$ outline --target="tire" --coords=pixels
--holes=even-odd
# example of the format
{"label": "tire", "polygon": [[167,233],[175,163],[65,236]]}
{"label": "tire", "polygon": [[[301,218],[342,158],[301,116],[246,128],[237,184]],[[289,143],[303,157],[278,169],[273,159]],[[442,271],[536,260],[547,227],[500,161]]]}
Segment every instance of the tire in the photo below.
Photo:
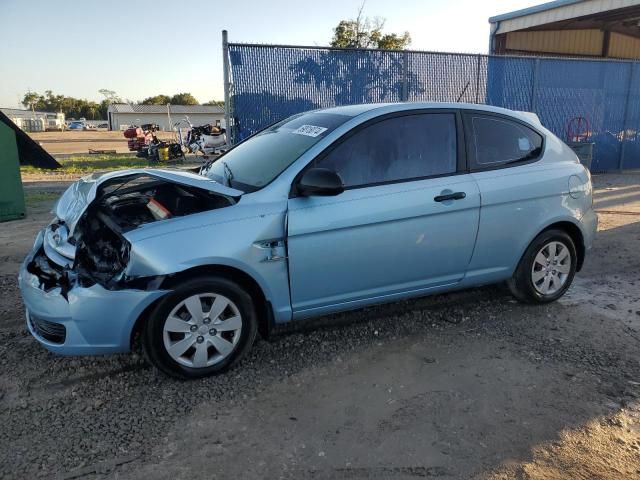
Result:
{"label": "tire", "polygon": [[186,379],[198,378],[222,373],[237,363],[251,349],[257,333],[257,318],[255,305],[246,290],[236,283],[223,277],[207,275],[192,278],[180,284],[171,292],[161,299],[152,311],[142,330],[141,340],[145,355],[152,365],[164,373],[177,378]]}
{"label": "tire", "polygon": [[577,264],[577,256],[575,244],[569,235],[561,230],[549,230],[541,233],[531,243],[523,255],[513,276],[508,282],[509,287],[515,298],[524,303],[542,304],[554,301],[561,297],[570,286],[575,275]]}

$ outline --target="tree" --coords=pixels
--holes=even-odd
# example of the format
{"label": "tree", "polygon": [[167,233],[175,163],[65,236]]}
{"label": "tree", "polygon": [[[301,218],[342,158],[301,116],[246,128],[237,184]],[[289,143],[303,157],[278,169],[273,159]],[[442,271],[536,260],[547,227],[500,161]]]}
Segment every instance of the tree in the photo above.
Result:
{"label": "tree", "polygon": [[411,42],[411,38],[409,32],[405,32],[401,35],[393,33],[384,34],[382,31],[385,23],[384,19],[376,17],[373,20],[363,16],[364,2],[361,6],[355,19],[345,20],[340,21],[334,30],[334,34],[330,46],[340,48],[358,48],[391,49],[398,50],[405,49]]}
{"label": "tree", "polygon": [[169,103],[173,105],[199,105],[199,103],[195,97],[192,94],[184,92],[186,93],[179,93],[172,96],[161,94],[146,98],[138,103],[145,105],[165,105]]}
{"label": "tree", "polygon": [[[25,93],[21,102],[24,107],[34,110],[40,110],[50,112],[63,112],[67,118],[106,119],[109,105],[113,103],[122,102],[115,92],[107,89],[102,89],[98,91],[106,98],[99,103],[85,99],[81,99],[54,94],[52,90],[46,90],[43,95],[36,92],[30,92]],[[189,93],[180,93],[171,97],[164,95],[157,95],[146,99],[141,102],[142,104],[165,105],[169,103],[176,105],[199,105],[198,101]]]}
{"label": "tree", "polygon": [[42,97],[38,93],[29,91],[23,97],[22,104],[25,108],[29,108],[33,111],[39,103]]}
{"label": "tree", "polygon": [[114,103],[121,103],[122,101],[118,95],[117,96],[116,92],[108,89],[101,89],[97,91],[105,97],[105,101],[109,104]]}
{"label": "tree", "polygon": [[172,98],[166,95],[160,94],[161,95],[157,95],[150,97],[149,97],[141,101],[140,104],[147,105],[165,105],[169,103],[173,103]]}
{"label": "tree", "polygon": [[173,105],[199,105],[199,103],[194,96],[189,93],[179,93],[172,96],[169,103]]}
{"label": "tree", "polygon": [[384,20],[377,18],[372,20],[363,17],[363,3],[355,20],[342,20],[335,29],[331,46],[349,49],[368,49],[355,51],[331,50],[313,52],[305,58],[288,67],[295,74],[294,81],[300,84],[310,84],[331,94],[336,105],[342,105],[403,100],[409,98],[411,94],[422,93],[424,90],[421,81],[415,73],[407,70],[403,52],[385,52],[380,49],[403,50],[411,41],[409,33],[405,32],[402,36],[383,33]]}
{"label": "tree", "polygon": [[224,107],[225,103],[224,100],[213,100],[213,99],[205,103],[203,103],[203,105],[210,106],[217,106]]}
{"label": "tree", "polygon": [[397,50],[401,50],[406,48],[411,42],[411,38],[409,32],[405,31],[403,35],[399,36],[396,34],[384,34],[377,40],[378,44],[378,48],[382,49]]}
{"label": "tree", "polygon": [[104,119],[107,117],[107,112],[108,104],[106,99],[99,104],[95,102],[84,99],[79,99],[62,95],[56,95],[50,90],[46,90],[44,96],[35,92],[27,92],[23,98],[22,103],[25,107],[50,112],[60,112],[64,113],[66,117],[71,118]]}
{"label": "tree", "polygon": [[113,102],[108,99],[105,99],[100,102],[97,114],[99,119],[107,119],[108,117],[108,109],[111,104],[111,103],[115,103],[117,102]]}
{"label": "tree", "polygon": [[61,95],[54,95],[51,90],[46,90],[43,98],[43,102],[44,106],[43,109],[47,111],[58,112],[62,111],[62,107],[65,96]]}

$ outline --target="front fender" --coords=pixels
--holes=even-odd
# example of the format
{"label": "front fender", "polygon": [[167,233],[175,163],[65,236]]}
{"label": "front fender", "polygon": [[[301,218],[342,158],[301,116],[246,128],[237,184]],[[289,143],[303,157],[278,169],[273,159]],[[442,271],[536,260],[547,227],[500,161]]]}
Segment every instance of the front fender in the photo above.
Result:
{"label": "front fender", "polygon": [[[276,322],[290,321],[291,315],[287,260],[284,254],[272,258],[270,249],[265,249],[263,243],[271,241],[284,241],[285,206],[283,202],[280,209],[273,205],[265,212],[262,208],[259,214],[251,213],[249,206],[241,209],[239,205],[216,211],[205,217],[206,221],[198,224],[185,222],[178,229],[156,222],[154,229],[133,231],[126,234],[131,244],[131,251],[126,273],[129,278],[177,274],[195,267],[220,265],[235,268],[245,273],[255,280],[273,307]],[[218,214],[232,211],[233,215],[222,215]]]}

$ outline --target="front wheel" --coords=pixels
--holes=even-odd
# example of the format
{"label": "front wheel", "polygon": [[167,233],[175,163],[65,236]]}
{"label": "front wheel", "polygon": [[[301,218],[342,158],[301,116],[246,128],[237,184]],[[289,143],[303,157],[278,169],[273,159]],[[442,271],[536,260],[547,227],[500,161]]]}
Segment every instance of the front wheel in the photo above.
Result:
{"label": "front wheel", "polygon": [[239,285],[225,278],[214,276],[200,276],[184,282],[163,298],[154,309],[143,328],[142,337],[143,348],[147,357],[153,365],[166,374],[180,378],[197,378],[221,373],[237,362],[251,347],[257,334],[257,321],[254,304],[249,294]]}
{"label": "front wheel", "polygon": [[561,297],[570,286],[575,275],[577,264],[577,256],[574,242],[566,232],[559,230],[549,230],[539,234],[529,246],[522,258],[513,276],[508,282],[511,292],[518,300],[528,303],[546,303],[554,301]]}

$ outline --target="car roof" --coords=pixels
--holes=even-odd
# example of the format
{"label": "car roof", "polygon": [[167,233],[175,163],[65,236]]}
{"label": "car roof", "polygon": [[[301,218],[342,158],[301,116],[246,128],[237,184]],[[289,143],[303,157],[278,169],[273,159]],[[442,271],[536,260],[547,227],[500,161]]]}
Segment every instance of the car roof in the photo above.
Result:
{"label": "car roof", "polygon": [[354,117],[366,112],[383,107],[395,105],[394,103],[373,103],[369,104],[361,104],[342,106],[332,107],[316,110],[318,112],[336,114]]}
{"label": "car roof", "polygon": [[528,123],[541,124],[536,114],[529,112],[521,112],[484,104],[453,102],[399,102],[397,103],[375,103],[333,107],[317,110],[319,112],[338,114],[354,117],[370,112],[380,114],[380,115],[397,111],[404,111],[420,109],[467,109],[492,113],[500,113],[518,118]]}

